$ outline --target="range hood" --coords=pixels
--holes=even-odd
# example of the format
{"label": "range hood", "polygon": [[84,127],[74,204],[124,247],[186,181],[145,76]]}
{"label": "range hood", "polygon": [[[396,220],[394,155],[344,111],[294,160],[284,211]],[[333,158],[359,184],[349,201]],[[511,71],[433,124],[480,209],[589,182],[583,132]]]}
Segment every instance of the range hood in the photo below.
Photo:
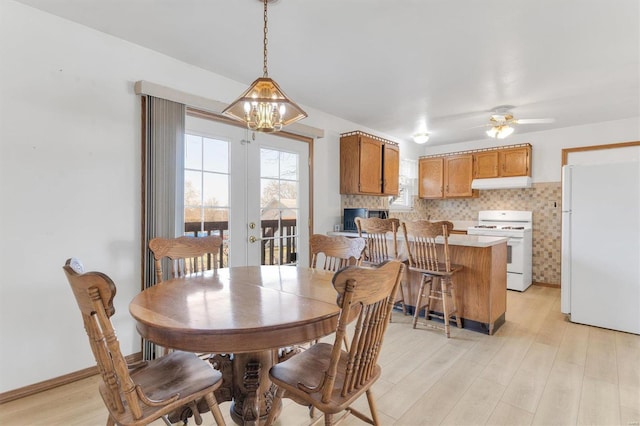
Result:
{"label": "range hood", "polygon": [[473,180],[471,185],[472,189],[505,189],[526,188],[530,188],[532,185],[531,177],[527,176],[520,176],[516,177],[493,178],[475,179]]}

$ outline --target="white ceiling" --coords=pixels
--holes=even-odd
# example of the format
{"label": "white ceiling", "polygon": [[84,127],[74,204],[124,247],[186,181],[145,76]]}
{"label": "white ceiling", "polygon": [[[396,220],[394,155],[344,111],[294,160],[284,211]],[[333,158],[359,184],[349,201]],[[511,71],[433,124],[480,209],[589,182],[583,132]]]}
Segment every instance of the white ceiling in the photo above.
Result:
{"label": "white ceiling", "polygon": [[[493,107],[513,104],[516,118],[556,118],[555,124],[520,124],[515,132],[522,133],[640,116],[640,0],[280,0],[269,5],[268,60],[269,74],[294,101],[301,105],[315,108],[402,140],[409,140],[423,119],[432,135],[428,143],[434,145],[481,139]],[[209,70],[247,85],[262,74],[263,3],[255,0],[17,0],[24,3]]]}

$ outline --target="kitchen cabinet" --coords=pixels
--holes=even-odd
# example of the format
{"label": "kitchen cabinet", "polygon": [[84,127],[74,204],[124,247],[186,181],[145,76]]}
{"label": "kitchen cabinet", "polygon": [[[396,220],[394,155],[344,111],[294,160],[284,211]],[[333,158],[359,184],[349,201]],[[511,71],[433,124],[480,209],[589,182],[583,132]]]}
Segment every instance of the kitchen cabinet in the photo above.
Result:
{"label": "kitchen cabinet", "polygon": [[531,176],[531,145],[522,147],[505,149],[499,150],[500,158],[499,164],[500,166],[500,177],[527,176]]}
{"label": "kitchen cabinet", "polygon": [[398,195],[399,187],[399,148],[397,144],[362,132],[358,131],[342,134],[340,140],[340,194],[379,195]]}
{"label": "kitchen cabinet", "polygon": [[477,191],[471,189],[471,184],[473,177],[473,154],[463,154],[438,157],[419,158],[419,198],[452,198],[473,197],[477,195]]}
{"label": "kitchen cabinet", "polygon": [[531,145],[527,145],[505,148],[500,148],[484,151],[474,153],[474,168],[473,175],[475,179],[504,177],[527,176],[531,176]]}
{"label": "kitchen cabinet", "polygon": [[419,158],[419,198],[444,198],[444,157],[435,157],[433,158]]}

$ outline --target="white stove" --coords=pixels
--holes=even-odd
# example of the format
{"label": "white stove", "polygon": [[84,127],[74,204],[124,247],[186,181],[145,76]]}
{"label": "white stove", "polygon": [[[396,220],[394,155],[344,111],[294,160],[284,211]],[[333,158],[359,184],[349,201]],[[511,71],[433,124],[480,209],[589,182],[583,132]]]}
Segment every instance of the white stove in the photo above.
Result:
{"label": "white stove", "polygon": [[474,235],[507,237],[507,288],[511,290],[524,291],[532,284],[532,211],[498,210],[479,211],[478,218],[478,225],[467,228],[467,235]]}

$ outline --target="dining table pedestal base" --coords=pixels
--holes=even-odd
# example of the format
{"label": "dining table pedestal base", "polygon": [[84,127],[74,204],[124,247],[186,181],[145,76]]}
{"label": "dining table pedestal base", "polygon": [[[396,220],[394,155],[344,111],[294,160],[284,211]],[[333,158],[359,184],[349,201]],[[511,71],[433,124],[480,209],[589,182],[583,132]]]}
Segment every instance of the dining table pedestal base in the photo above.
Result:
{"label": "dining table pedestal base", "polygon": [[281,402],[278,407],[273,407],[272,403],[275,392],[275,386],[269,380],[269,369],[275,364],[283,361],[299,352],[300,348],[294,347],[281,349],[257,352],[233,354],[215,354],[208,358],[213,367],[221,372],[223,376],[223,384],[216,392],[217,402],[232,401],[230,408],[230,415],[234,422],[240,425],[258,425],[263,424],[271,410],[281,411]]}

